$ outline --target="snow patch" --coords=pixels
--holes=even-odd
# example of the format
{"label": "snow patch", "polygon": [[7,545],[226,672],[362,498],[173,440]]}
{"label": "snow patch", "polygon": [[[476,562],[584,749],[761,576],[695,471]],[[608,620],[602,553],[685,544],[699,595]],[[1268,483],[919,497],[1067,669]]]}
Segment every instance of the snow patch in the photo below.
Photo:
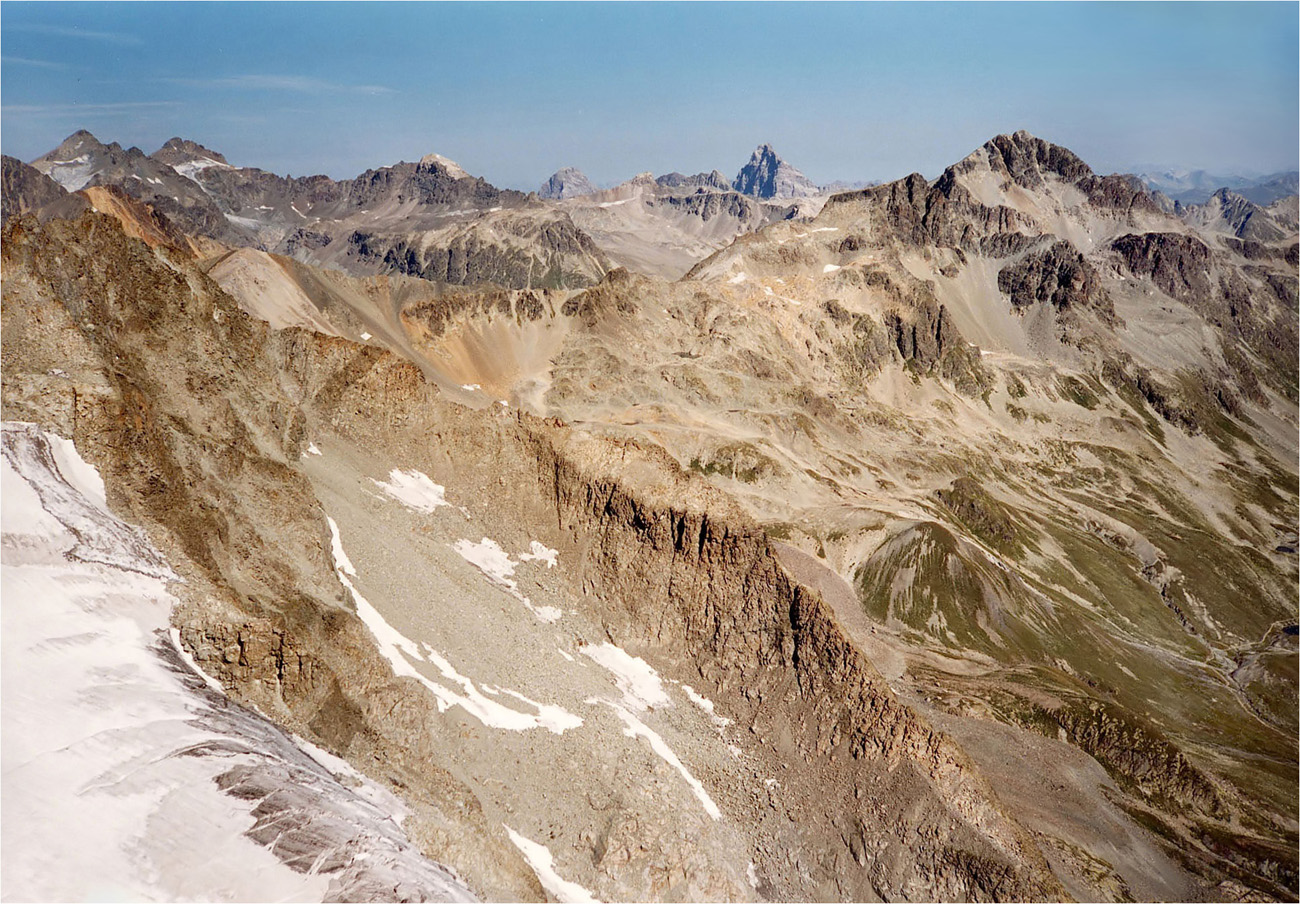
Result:
{"label": "snow patch", "polygon": [[307,454],[316,456],[320,456],[323,454],[320,449],[316,446],[314,442],[309,442],[307,450]]}
{"label": "snow patch", "polygon": [[732,720],[716,714],[714,703],[701,695],[690,686],[684,684],[680,686],[683,691],[692,702],[710,716],[711,720],[720,728],[726,728],[732,724]]}
{"label": "snow patch", "polygon": [[389,474],[389,480],[386,484],[372,479],[385,493],[413,510],[425,513],[433,513],[438,507],[451,505],[445,500],[445,487],[432,482],[430,478],[418,470],[403,471],[398,469],[392,469]]}
{"label": "snow patch", "polygon": [[730,284],[737,285],[743,282],[747,279],[747,275],[743,272],[741,272],[726,281]]}
{"label": "snow patch", "polygon": [[214,167],[230,169],[234,167],[209,158],[198,158],[198,159],[181,163],[175,165],[171,168],[180,175],[202,186],[197,176],[200,171]]}
{"label": "snow patch", "polygon": [[364,341],[369,341],[373,336],[368,332],[364,331],[360,334],[360,338]]}
{"label": "snow patch", "polygon": [[504,825],[511,840],[524,856],[545,890],[562,904],[600,904],[584,886],[563,879],[553,868],[553,855],[545,846],[532,841],[518,833],[509,826]]}
{"label": "snow patch", "polygon": [[481,385],[476,383],[470,384],[462,384],[461,388],[466,391],[476,391],[481,389]]}
{"label": "snow patch", "polygon": [[625,725],[624,735],[633,738],[640,737],[646,739],[655,753],[681,774],[710,817],[716,820],[721,819],[722,813],[701,783],[695,778],[667,744],[662,737],[639,720],[632,713],[615,703],[608,701],[594,701],[590,700],[586,702],[603,702],[612,709]]}
{"label": "snow patch", "polygon": [[56,161],[51,163],[47,175],[70,192],[78,191],[86,186],[95,174],[95,170],[88,154],[84,154],[66,161]]}
{"label": "snow patch", "polygon": [[[562,615],[561,609],[551,606],[537,606],[518,589],[518,584],[513,578],[514,571],[519,562],[513,560],[495,540],[485,537],[477,544],[463,539],[453,544],[453,549],[494,583],[523,604],[540,620],[546,623],[555,623]],[[534,541],[533,555],[524,554],[521,559],[546,558],[537,554],[537,546],[550,553],[555,553]]]}
{"label": "snow patch", "polygon": [[828,264],[823,267],[823,273],[826,274],[832,273],[842,269],[839,265]]}
{"label": "snow patch", "polygon": [[671,701],[664,689],[660,678],[655,669],[639,657],[634,657],[610,642],[598,645],[588,645],[580,649],[582,653],[613,674],[615,683],[623,695],[623,701],[630,708],[639,711],[652,707],[671,707]]}
{"label": "snow patch", "polygon": [[535,540],[530,542],[530,552],[521,554],[518,559],[521,561],[537,561],[544,562],[547,566],[548,570],[556,566],[557,562],[558,551],[547,547]]}

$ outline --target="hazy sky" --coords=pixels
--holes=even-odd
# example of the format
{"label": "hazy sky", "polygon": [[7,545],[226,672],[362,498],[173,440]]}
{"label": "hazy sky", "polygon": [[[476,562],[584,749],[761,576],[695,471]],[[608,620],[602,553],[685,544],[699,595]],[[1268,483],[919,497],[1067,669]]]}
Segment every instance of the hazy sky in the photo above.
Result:
{"label": "hazy sky", "polygon": [[1073,150],[1102,172],[1153,164],[1229,172],[1297,169],[1300,6],[1295,3],[960,3],[279,4],[275,3],[0,3],[0,143],[5,153],[30,161],[79,128],[149,153],[175,134],[224,152],[231,162],[299,176],[322,172],[338,178],[436,150],[501,187],[533,189],[561,165],[578,166],[598,183],[615,183],[642,171],[736,171],[763,140],[815,181],[896,178],[916,170],[931,177],[994,135],[1023,128]]}

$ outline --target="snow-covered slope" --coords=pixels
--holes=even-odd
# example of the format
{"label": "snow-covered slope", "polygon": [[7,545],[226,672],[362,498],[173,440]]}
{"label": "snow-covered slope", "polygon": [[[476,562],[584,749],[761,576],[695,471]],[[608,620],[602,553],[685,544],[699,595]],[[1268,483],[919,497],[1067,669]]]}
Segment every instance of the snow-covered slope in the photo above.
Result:
{"label": "snow-covered slope", "polygon": [[6,422],[3,427],[3,835],[5,900],[475,900],[473,894],[446,869],[423,858],[401,831],[401,803],[338,759],[289,736],[264,718],[233,703],[195,667],[169,627],[171,571],[144,536],[112,515],[105,500],[104,483],[69,442],[29,424]]}

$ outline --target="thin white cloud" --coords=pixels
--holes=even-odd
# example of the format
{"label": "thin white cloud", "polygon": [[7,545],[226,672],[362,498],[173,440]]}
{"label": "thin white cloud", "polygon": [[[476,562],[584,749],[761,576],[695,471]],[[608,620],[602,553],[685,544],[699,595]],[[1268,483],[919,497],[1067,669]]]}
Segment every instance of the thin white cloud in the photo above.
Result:
{"label": "thin white cloud", "polygon": [[0,107],[0,114],[6,115],[55,116],[73,114],[82,116],[109,115],[139,110],[175,107],[181,106],[180,101],[158,101],[154,102],[139,102],[71,104],[59,104],[35,105],[29,104],[7,105]]}
{"label": "thin white cloud", "polygon": [[54,70],[65,70],[69,67],[62,63],[21,57],[9,56],[4,56],[0,58],[0,63],[9,64],[14,64],[38,68]]}
{"label": "thin white cloud", "polygon": [[373,85],[346,85],[312,77],[287,75],[246,74],[237,76],[209,78],[176,78],[164,79],[168,83],[189,87],[265,91],[284,91],[313,94],[343,93],[358,94],[396,94],[395,88]]}
{"label": "thin white cloud", "polygon": [[138,36],[117,32],[94,31],[76,27],[71,27],[37,24],[21,23],[6,26],[7,30],[57,37],[77,38],[121,45],[137,45],[143,42]]}

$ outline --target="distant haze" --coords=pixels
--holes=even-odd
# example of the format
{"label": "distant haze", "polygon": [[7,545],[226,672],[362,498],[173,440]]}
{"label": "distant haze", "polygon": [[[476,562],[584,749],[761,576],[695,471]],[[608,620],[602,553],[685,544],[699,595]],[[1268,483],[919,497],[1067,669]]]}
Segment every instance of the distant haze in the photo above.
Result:
{"label": "distant haze", "polygon": [[996,134],[1023,128],[1073,150],[1101,172],[1204,169],[1217,173],[1261,174],[1298,168],[1298,8],[1295,3],[1025,4],[657,4],[349,4],[4,3],[0,126],[4,152],[30,161],[78,129],[149,152],[177,134],[224,153],[231,162],[298,176],[322,172],[337,178],[436,151],[499,186],[532,191],[561,166],[577,166],[596,184],[612,184],[640,172],[736,172],[763,141],[815,182],[896,178],[917,170],[931,177]]}

